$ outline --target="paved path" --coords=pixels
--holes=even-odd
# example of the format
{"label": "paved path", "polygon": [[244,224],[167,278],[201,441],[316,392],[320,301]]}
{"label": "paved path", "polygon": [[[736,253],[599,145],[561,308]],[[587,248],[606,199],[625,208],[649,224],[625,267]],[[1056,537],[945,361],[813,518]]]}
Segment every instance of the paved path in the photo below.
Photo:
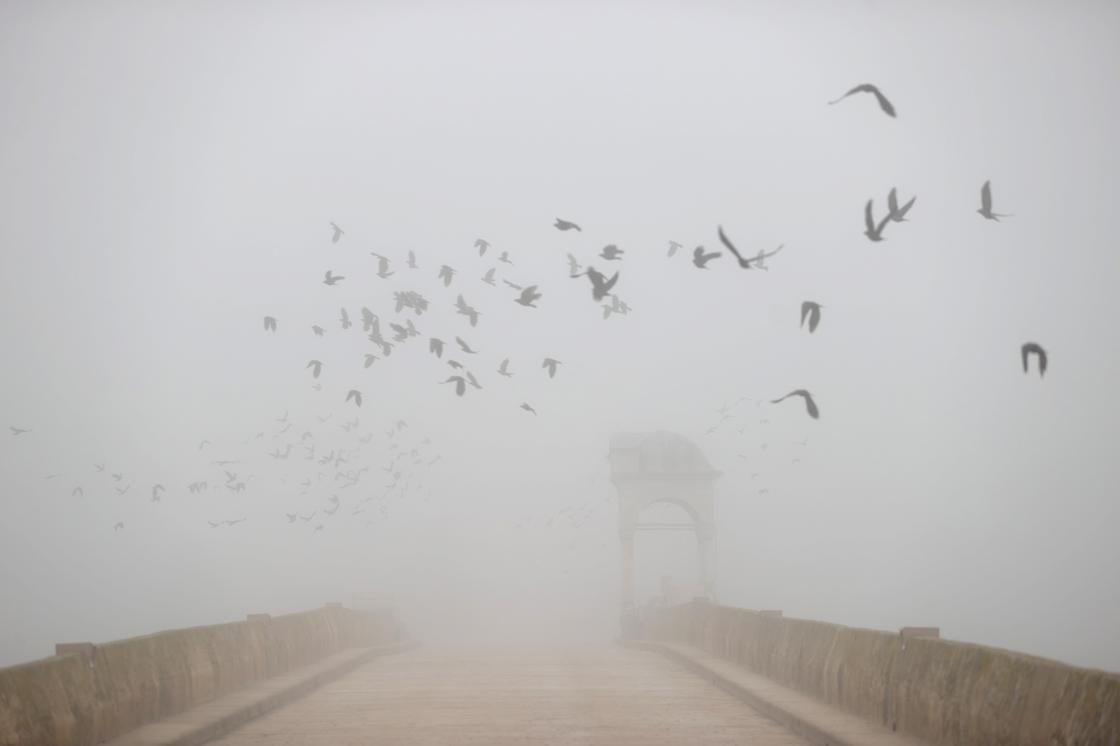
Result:
{"label": "paved path", "polygon": [[491,746],[539,744],[625,746],[748,744],[752,746],[803,746],[807,743],[707,682],[657,654],[614,647],[566,649],[423,649],[379,659],[287,706],[211,743],[215,746],[369,746],[391,743],[395,746],[472,744]]}

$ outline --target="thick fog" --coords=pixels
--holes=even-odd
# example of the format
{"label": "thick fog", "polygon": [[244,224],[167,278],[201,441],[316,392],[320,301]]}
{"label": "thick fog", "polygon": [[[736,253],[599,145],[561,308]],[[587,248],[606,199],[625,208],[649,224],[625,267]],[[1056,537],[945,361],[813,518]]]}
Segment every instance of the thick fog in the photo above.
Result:
{"label": "thick fog", "polygon": [[[717,470],[717,601],[887,631],[906,625],[939,625],[943,637],[1006,647],[1088,666],[1120,671],[1120,505],[1117,464],[1120,362],[1111,300],[1120,265],[1112,229],[1119,180],[1120,7],[1110,2],[787,2],[783,3],[5,3],[0,6],[0,427],[0,665],[50,655],[55,641],[102,640],[361,599],[394,605],[414,636],[432,641],[608,642],[618,631],[621,577],[617,498],[607,458],[612,435],[667,430],[693,440]],[[641,533],[636,543],[638,604],[657,592],[662,576],[694,584],[698,558],[691,534]],[[866,200],[882,220],[890,189],[916,204],[875,243],[863,233]],[[619,281],[599,303],[587,275],[571,279],[568,255]],[[785,246],[761,268],[742,269],[716,235],[719,225],[746,257]],[[1034,341],[1047,351],[1047,372],[1022,369],[1021,346]],[[869,92],[831,101],[865,82],[876,84],[898,113],[889,117]],[[389,355],[363,329],[363,306],[376,315]],[[821,304],[820,326],[800,325],[803,300]],[[987,180],[1001,221],[977,214]],[[414,291],[428,308],[396,310],[395,294]],[[681,521],[681,509],[662,505],[642,519]],[[795,388],[810,391],[820,419],[797,397],[771,404]],[[458,296],[480,313],[476,327],[455,308]],[[506,281],[542,293],[531,308]],[[418,334],[395,342],[392,325],[410,322]],[[698,269],[693,248],[723,254]],[[616,261],[598,255],[610,243],[624,251]]]}

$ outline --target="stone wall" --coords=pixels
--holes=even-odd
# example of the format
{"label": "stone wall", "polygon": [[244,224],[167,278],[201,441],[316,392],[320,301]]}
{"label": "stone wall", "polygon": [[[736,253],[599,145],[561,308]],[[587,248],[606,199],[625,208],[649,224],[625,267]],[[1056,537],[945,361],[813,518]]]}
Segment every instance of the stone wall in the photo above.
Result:
{"label": "stone wall", "polygon": [[699,602],[654,611],[643,627],[646,639],[688,642],[791,688],[930,743],[963,746],[1120,746],[1120,676],[998,649],[938,639],[904,638],[897,634],[782,617]]}
{"label": "stone wall", "polygon": [[349,647],[368,646],[396,641],[400,637],[392,614],[358,612],[332,605],[324,609],[282,616],[253,615],[248,621],[175,630],[93,646],[91,656],[69,653],[0,670],[0,746],[79,746],[98,744],[148,722],[167,717],[257,681],[318,660]]}

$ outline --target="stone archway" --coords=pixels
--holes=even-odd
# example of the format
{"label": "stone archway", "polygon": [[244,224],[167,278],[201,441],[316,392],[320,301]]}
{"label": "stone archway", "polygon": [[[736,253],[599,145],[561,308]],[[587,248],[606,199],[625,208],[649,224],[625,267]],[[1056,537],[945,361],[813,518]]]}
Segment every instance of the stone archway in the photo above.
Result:
{"label": "stone archway", "polygon": [[657,503],[672,503],[683,507],[691,516],[699,550],[701,582],[706,597],[714,602],[715,531],[714,526],[714,484],[722,473],[713,468],[697,445],[683,436],[668,431],[642,434],[627,434],[615,436],[610,443],[611,480],[618,492],[619,518],[619,534],[622,551],[622,578],[621,601],[624,630],[630,630],[636,617],[634,590],[634,536],[637,531],[664,526],[646,526],[638,520],[643,509]]}

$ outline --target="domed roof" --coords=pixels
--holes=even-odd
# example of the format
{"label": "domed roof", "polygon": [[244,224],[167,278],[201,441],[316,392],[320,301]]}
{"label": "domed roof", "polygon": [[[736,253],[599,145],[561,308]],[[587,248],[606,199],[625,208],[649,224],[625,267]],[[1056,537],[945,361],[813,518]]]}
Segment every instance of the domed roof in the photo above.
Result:
{"label": "domed roof", "polygon": [[612,464],[615,473],[666,474],[709,474],[715,471],[698,446],[689,439],[674,432],[661,431],[645,434],[629,434],[617,436],[611,440]]}

